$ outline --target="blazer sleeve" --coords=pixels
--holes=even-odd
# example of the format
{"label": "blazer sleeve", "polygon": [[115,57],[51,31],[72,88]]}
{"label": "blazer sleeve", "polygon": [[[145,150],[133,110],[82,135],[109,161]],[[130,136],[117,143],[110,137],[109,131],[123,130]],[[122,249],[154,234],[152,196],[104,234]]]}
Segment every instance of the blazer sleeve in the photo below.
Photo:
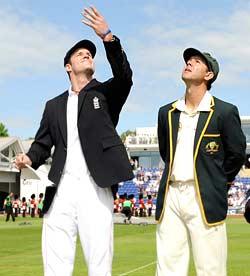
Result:
{"label": "blazer sleeve", "polygon": [[246,147],[246,139],[244,134],[241,128],[241,123],[239,114],[238,110],[236,106],[232,106],[232,109],[228,112],[227,116],[225,116],[223,124],[223,132],[222,139],[224,147],[225,153],[224,168],[227,178],[228,182],[232,182],[238,173],[245,161]]}
{"label": "blazer sleeve", "polygon": [[167,137],[166,136],[166,123],[167,125],[165,113],[163,108],[160,108],[158,114],[158,126],[157,130],[158,132],[158,140],[160,156],[165,163],[166,159],[167,152],[166,145],[167,144],[166,141]]}
{"label": "blazer sleeve", "polygon": [[103,84],[106,86],[105,93],[106,98],[108,103],[111,118],[115,126],[117,125],[119,117],[120,112],[128,96],[131,89],[133,83],[132,80],[132,71],[126,55],[120,43],[120,39],[114,36],[114,41],[108,42],[104,42],[105,52],[106,50],[106,55],[112,69],[113,77]]}
{"label": "blazer sleeve", "polygon": [[35,139],[30,148],[27,154],[31,160],[32,162],[32,166],[35,170],[36,169],[41,165],[45,163],[46,159],[50,157],[51,153],[51,149],[53,145],[50,131],[49,126],[49,111],[48,104],[47,102],[45,108],[40,125],[40,126],[36,134]]}

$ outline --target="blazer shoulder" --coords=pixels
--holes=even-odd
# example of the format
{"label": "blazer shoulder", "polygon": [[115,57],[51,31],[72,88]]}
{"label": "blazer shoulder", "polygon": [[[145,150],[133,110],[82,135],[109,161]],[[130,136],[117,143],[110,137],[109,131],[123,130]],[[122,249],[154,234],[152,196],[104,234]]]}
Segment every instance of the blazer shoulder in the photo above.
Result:
{"label": "blazer shoulder", "polygon": [[231,109],[236,109],[238,108],[234,105],[228,102],[227,102],[215,97],[212,98],[214,98],[215,108],[217,108],[221,110],[222,111],[223,111],[227,112],[233,110]]}
{"label": "blazer shoulder", "polygon": [[68,95],[68,90],[65,91],[59,95],[53,98],[48,100],[46,103],[46,105],[52,105],[59,101],[60,100],[67,97]]}
{"label": "blazer shoulder", "polygon": [[159,109],[159,113],[163,113],[167,112],[174,107],[175,106],[173,106],[176,101],[169,103],[160,107]]}

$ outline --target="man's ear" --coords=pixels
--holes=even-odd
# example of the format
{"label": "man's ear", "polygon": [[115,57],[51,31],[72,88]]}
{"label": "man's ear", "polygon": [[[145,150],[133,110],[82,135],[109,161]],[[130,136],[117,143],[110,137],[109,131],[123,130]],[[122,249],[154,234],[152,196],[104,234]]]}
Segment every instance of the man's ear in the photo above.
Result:
{"label": "man's ear", "polygon": [[72,71],[71,65],[68,63],[65,65],[65,68],[68,73]]}
{"label": "man's ear", "polygon": [[212,71],[208,71],[205,76],[205,80],[208,81],[210,80],[214,77],[214,73]]}

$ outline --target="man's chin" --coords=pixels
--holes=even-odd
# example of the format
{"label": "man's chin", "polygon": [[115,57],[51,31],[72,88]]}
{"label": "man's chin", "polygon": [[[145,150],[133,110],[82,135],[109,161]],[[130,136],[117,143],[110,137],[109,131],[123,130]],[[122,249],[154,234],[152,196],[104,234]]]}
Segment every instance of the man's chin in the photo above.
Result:
{"label": "man's chin", "polygon": [[85,74],[90,77],[93,76],[94,72],[95,72],[93,68],[88,68],[85,70]]}
{"label": "man's chin", "polygon": [[188,81],[188,77],[187,79],[183,74],[181,77],[181,79],[186,83]]}

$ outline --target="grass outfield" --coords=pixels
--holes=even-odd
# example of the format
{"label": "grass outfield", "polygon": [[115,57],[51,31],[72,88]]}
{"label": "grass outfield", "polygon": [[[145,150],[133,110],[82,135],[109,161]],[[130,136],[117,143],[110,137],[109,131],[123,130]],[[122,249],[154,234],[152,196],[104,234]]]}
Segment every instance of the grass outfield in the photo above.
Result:
{"label": "grass outfield", "polygon": [[[28,218],[24,219],[19,216],[15,223],[11,222],[5,223],[3,216],[0,216],[0,275],[14,276],[19,275],[24,276],[43,275],[42,269],[41,248],[40,241],[42,220]],[[113,276],[123,276],[127,275],[132,276],[153,276],[155,271],[155,225],[142,226],[138,225],[115,225],[115,251],[113,263]],[[246,276],[250,275],[250,226],[245,222],[243,218],[230,218],[227,220],[228,242],[228,276]],[[83,261],[83,257],[80,245],[78,240],[74,276],[87,275],[87,270]],[[189,275],[195,275],[192,263]]]}

